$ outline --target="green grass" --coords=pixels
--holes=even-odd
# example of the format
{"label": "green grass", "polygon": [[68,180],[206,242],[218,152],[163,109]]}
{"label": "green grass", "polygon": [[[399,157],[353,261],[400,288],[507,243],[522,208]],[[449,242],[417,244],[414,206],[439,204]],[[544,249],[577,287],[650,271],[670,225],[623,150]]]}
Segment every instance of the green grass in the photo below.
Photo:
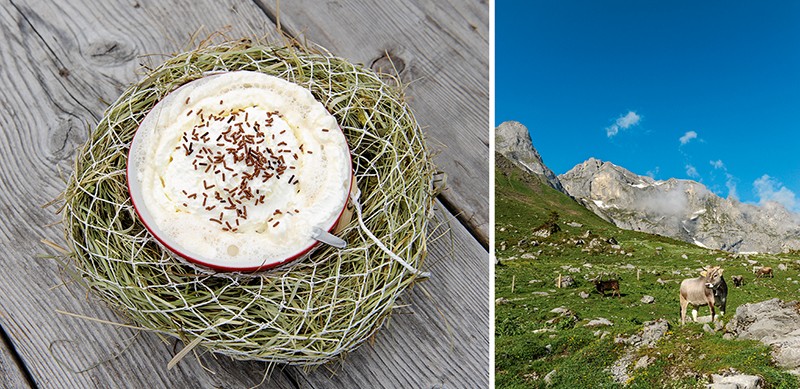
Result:
{"label": "green grass", "polygon": [[[706,265],[721,265],[729,285],[728,308],[723,320],[727,322],[740,304],[763,301],[775,297],[790,300],[800,292],[800,268],[795,261],[800,259],[798,254],[752,255],[747,258],[777,269],[774,279],[755,279],[745,258],[735,258],[727,252],[709,250],[661,236],[619,229],[596,216],[565,195],[514,168],[499,162],[496,174],[496,254],[500,261],[495,270],[495,295],[509,302],[496,305],[495,315],[496,363],[496,387],[501,388],[545,387],[543,377],[554,370],[552,387],[617,387],[607,370],[625,351],[624,346],[613,343],[616,336],[628,336],[641,330],[643,322],[664,318],[670,322],[670,331],[653,349],[641,349],[636,358],[646,354],[656,358],[650,366],[633,372],[629,385],[634,388],[703,388],[711,373],[718,373],[731,368],[743,373],[760,375],[766,382],[765,388],[800,387],[797,378],[775,367],[769,357],[769,348],[755,341],[725,340],[721,332],[712,335],[704,332],[700,323],[680,324],[678,293],[680,280],[698,276],[699,269]],[[603,297],[595,291],[589,279],[602,274],[614,274],[620,277],[621,298]],[[558,212],[561,231],[545,239],[535,238],[541,245],[534,247],[523,243],[532,240],[531,232],[547,220],[552,211]],[[614,237],[628,255],[622,255],[607,244],[592,252],[584,252],[585,245],[577,246],[569,241],[581,237],[588,228],[592,233],[585,241]],[[567,307],[577,315],[577,323],[566,320],[550,324],[545,322],[559,315],[549,312],[559,306]],[[556,289],[554,281],[559,274],[573,276],[576,287]],[[591,329],[582,325],[600,316],[613,321],[614,326]],[[731,275],[744,275],[746,284],[741,288],[734,288]],[[655,296],[655,304],[644,304],[639,302],[643,295]],[[597,329],[611,333],[602,339],[594,334]],[[584,225],[579,228],[568,227],[565,223],[573,221]],[[709,315],[708,308],[698,308],[698,316]],[[782,263],[788,266],[787,271],[778,271],[777,266]],[[580,268],[579,273],[570,273],[565,267]],[[586,300],[578,296],[580,292],[590,293]],[[522,258],[533,253],[537,259]]]}

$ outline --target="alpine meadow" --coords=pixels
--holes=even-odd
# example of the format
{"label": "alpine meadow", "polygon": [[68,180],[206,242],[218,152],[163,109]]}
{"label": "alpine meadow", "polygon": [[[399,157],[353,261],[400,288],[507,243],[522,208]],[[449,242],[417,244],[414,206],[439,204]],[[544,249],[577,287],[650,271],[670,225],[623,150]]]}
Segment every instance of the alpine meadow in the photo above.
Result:
{"label": "alpine meadow", "polygon": [[[695,180],[658,180],[638,175],[611,163],[592,159],[559,176],[547,167],[533,145],[527,127],[515,122],[504,122],[495,131],[495,375],[497,388],[616,388],[796,388],[800,386],[800,305],[794,301],[800,289],[800,256],[794,244],[800,235],[793,213],[780,209],[739,203],[718,197]],[[689,298],[685,324],[681,324],[681,298]],[[707,296],[707,302],[692,301],[692,293]],[[768,227],[777,220],[782,228]]]}

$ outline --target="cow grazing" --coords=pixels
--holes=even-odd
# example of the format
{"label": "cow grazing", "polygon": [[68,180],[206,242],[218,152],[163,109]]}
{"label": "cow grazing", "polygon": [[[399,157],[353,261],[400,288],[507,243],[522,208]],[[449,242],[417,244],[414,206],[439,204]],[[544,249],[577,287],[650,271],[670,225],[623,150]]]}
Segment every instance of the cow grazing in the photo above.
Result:
{"label": "cow grazing", "polygon": [[769,276],[770,278],[774,278],[773,269],[770,267],[763,267],[756,270],[756,278],[764,277]]}
{"label": "cow grazing", "polygon": [[680,286],[680,290],[679,295],[681,311],[681,323],[685,324],[686,311],[689,304],[694,306],[707,305],[711,312],[711,320],[714,321],[715,313],[715,305],[720,305],[723,313],[724,311],[727,298],[727,287],[722,276],[723,270],[718,266],[707,267],[701,272],[701,276],[697,278],[683,280]]}
{"label": "cow grazing", "polygon": [[736,287],[740,287],[743,285],[744,281],[742,276],[736,275],[737,276],[732,276],[732,279]]}
{"label": "cow grazing", "polygon": [[619,285],[619,281],[615,279],[612,280],[602,281],[599,276],[591,281],[595,284],[595,289],[605,297],[606,295],[605,291],[612,290],[612,298],[616,293],[617,297],[621,297]]}

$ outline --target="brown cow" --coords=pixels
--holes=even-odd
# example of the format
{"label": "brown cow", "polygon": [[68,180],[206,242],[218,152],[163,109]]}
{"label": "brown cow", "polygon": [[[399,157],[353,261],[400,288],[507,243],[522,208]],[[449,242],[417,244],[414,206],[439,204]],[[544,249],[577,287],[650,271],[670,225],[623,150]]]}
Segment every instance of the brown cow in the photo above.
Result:
{"label": "brown cow", "polygon": [[[685,324],[686,311],[689,304],[696,305],[706,305],[710,308],[712,323],[715,316],[715,295],[717,291],[724,283],[722,276],[723,270],[718,266],[707,267],[701,272],[701,276],[697,278],[683,280],[680,286],[680,290],[679,295],[681,311],[681,323]],[[722,302],[722,309],[724,310],[724,302]],[[727,295],[727,286],[725,291]]]}
{"label": "brown cow", "polygon": [[743,285],[744,281],[742,276],[738,275],[734,276],[732,276],[732,280],[734,284],[736,287],[740,287]]}
{"label": "brown cow", "polygon": [[621,297],[619,284],[618,280],[614,279],[606,281],[602,281],[600,276],[592,280],[591,280],[594,284],[597,291],[605,297],[606,295],[605,291],[612,290],[612,298],[616,293],[617,297]]}
{"label": "brown cow", "polygon": [[756,278],[764,277],[769,276],[770,278],[774,278],[773,269],[770,267],[763,267],[761,268],[756,270]]}

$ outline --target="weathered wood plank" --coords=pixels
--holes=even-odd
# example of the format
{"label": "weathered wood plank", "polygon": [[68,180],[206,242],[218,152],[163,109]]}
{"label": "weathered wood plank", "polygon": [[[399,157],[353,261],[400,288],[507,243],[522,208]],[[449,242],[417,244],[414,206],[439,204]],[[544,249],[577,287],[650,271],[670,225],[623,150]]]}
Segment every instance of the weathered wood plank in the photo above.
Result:
{"label": "weathered wood plank", "polygon": [[[47,387],[110,387],[128,385],[139,387],[220,387],[257,385],[262,381],[265,364],[236,362],[207,354],[200,359],[214,374],[208,372],[191,358],[168,372],[164,367],[174,354],[173,346],[150,334],[135,335],[134,331],[84,321],[56,314],[55,308],[115,322],[120,320],[108,307],[86,298],[80,288],[56,287],[61,279],[54,261],[37,258],[44,250],[38,239],[62,240],[58,228],[45,226],[57,220],[52,210],[39,207],[57,196],[64,188],[57,166],[69,173],[74,149],[86,139],[86,130],[102,113],[107,101],[113,101],[127,84],[138,78],[139,56],[146,53],[167,53],[177,51],[195,30],[204,25],[209,32],[231,25],[234,36],[262,34],[271,23],[254,4],[231,1],[186,2],[168,8],[158,2],[85,2],[81,5],[40,1],[3,1],[0,10],[0,77],[3,87],[0,94],[0,205],[3,215],[0,231],[0,250],[3,254],[4,271],[0,273],[0,283],[4,292],[0,299],[0,324],[21,356],[37,385]],[[292,388],[297,384],[279,369],[270,375],[270,386]],[[141,60],[156,63],[160,60],[154,57]]]}
{"label": "weathered wood plank", "polygon": [[279,11],[273,1],[257,0],[268,12],[280,15],[281,27],[293,34],[298,34],[350,60],[390,72],[393,64],[403,81],[410,82],[407,91],[411,105],[419,122],[424,126],[429,146],[440,151],[434,162],[447,174],[447,187],[441,198],[484,245],[488,245],[489,209],[489,39],[489,8],[486,0],[410,1],[391,1],[369,2],[353,0],[328,1],[323,4],[314,0],[295,0],[281,2]]}
{"label": "weathered wood plank", "polygon": [[[208,354],[200,357],[200,363],[189,357],[170,372],[163,367],[175,352],[173,343],[163,343],[157,336],[56,314],[56,308],[117,323],[119,319],[110,308],[87,297],[81,288],[59,286],[61,278],[53,261],[36,257],[45,250],[38,239],[62,240],[57,227],[45,227],[58,219],[50,209],[40,208],[64,189],[57,167],[68,173],[74,149],[86,139],[86,131],[102,113],[107,103],[115,99],[127,84],[137,79],[138,62],[159,63],[163,57],[138,58],[145,53],[170,53],[181,49],[189,36],[201,26],[211,31],[233,26],[229,36],[262,35],[274,26],[255,4],[232,1],[187,1],[165,4],[155,1],[110,2],[91,0],[68,4],[34,1],[0,0],[0,83],[5,86],[0,91],[0,207],[4,216],[0,224],[0,250],[5,258],[0,280],[4,294],[0,296],[0,322],[39,386],[64,387],[154,386],[159,387],[245,387],[259,384],[264,376],[265,363],[238,362]],[[279,367],[272,371],[265,386],[282,388],[311,387],[359,387],[408,382],[413,388],[440,381],[465,386],[488,381],[488,254],[455,222],[453,253],[445,241],[432,245],[429,261],[434,278],[423,285],[434,297],[429,299],[420,287],[405,296],[414,315],[399,314],[379,333],[374,347],[366,346],[351,354],[334,378],[322,368],[307,375],[294,368]],[[423,340],[428,346],[415,348]]]}
{"label": "weathered wood plank", "polygon": [[424,268],[432,273],[431,279],[416,286],[402,297],[400,304],[409,304],[408,308],[399,308],[392,316],[389,323],[377,335],[373,345],[365,345],[344,359],[342,368],[334,375],[316,374],[298,377],[299,382],[315,388],[379,388],[484,388],[488,386],[489,342],[488,255],[476,240],[470,238],[469,232],[447,212],[439,212],[440,216],[450,217],[450,231],[430,245],[429,255]]}
{"label": "weathered wood plank", "polygon": [[[4,332],[0,334],[0,387],[5,388],[26,388],[31,386],[26,377],[25,367],[15,354],[11,344]],[[1,327],[0,331],[4,331]],[[0,312],[1,317],[3,312]]]}

